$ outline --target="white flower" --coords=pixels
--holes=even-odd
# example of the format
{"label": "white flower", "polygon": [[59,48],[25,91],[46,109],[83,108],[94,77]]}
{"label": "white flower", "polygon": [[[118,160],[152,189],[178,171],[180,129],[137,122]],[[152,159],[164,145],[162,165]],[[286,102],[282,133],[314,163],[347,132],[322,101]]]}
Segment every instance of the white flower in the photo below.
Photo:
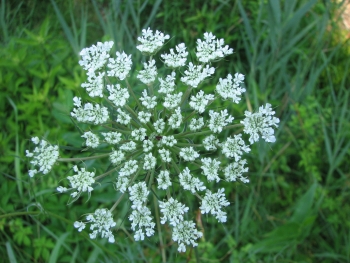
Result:
{"label": "white flower", "polygon": [[221,208],[230,204],[226,199],[224,192],[224,188],[222,188],[218,190],[218,192],[213,194],[211,191],[207,190],[205,196],[202,201],[200,208],[202,214],[209,213],[209,212],[214,215],[215,215],[219,222],[226,222],[227,219],[226,212],[222,211]]}
{"label": "white flower", "polygon": [[247,163],[247,161],[243,159],[229,164],[224,170],[225,180],[229,182],[236,181],[237,181],[238,178],[241,182],[246,183],[250,182],[248,181],[250,180],[242,175],[244,172],[248,172],[248,168],[243,166]]}
{"label": "white flower", "polygon": [[174,129],[180,127],[182,120],[181,110],[179,106],[175,111],[170,117],[168,120],[169,125]]}
{"label": "white flower", "polygon": [[98,136],[89,131],[90,132],[85,132],[81,137],[86,139],[86,142],[85,143],[87,147],[96,148],[99,146],[99,140]]}
{"label": "white flower", "polygon": [[125,193],[127,189],[127,188],[129,185],[131,179],[129,177],[125,177],[121,176],[117,178],[116,187],[117,190],[123,193]]}
{"label": "white flower", "polygon": [[136,149],[136,143],[133,141],[129,141],[131,142],[127,142],[122,145],[121,145],[119,149],[121,150],[130,152]]}
{"label": "white flower", "polygon": [[145,182],[144,181],[135,184],[132,186],[128,188],[130,196],[129,198],[132,203],[132,209],[136,209],[142,206],[147,200],[147,199],[149,192],[147,189],[147,186]]}
{"label": "white flower", "polygon": [[[144,240],[144,232],[145,230],[147,236],[149,237],[153,235],[154,235],[154,230],[155,224],[152,220],[154,219],[151,216],[151,212],[148,207],[144,206],[141,206],[136,209],[132,211],[131,216],[130,214],[129,219],[132,223],[131,224],[131,228],[134,232],[135,230],[135,236],[134,234],[135,241]],[[135,229],[138,228],[138,230]]]}
{"label": "white flower", "polygon": [[160,142],[162,142],[160,143],[170,147],[174,146],[177,142],[177,141],[174,137],[173,135],[168,135],[170,136],[162,136],[162,138]]}
{"label": "white flower", "polygon": [[143,95],[144,96],[140,98],[141,101],[143,106],[144,106],[148,109],[152,109],[157,105],[156,98],[155,96],[151,97],[147,95],[147,91],[145,89],[142,93]]}
{"label": "white flower", "polygon": [[158,188],[161,189],[166,190],[169,186],[173,185],[172,184],[170,180],[170,175],[169,171],[165,170],[161,170],[157,178],[158,184]]}
{"label": "white flower", "polygon": [[148,131],[144,128],[138,128],[140,129],[136,129],[131,132],[131,135],[135,140],[142,141],[144,140],[147,134],[146,131]]}
{"label": "white flower", "polygon": [[121,168],[119,172],[119,176],[123,177],[127,177],[133,174],[137,171],[138,167],[137,162],[136,160],[130,160],[125,162],[123,167]]}
{"label": "white flower", "polygon": [[196,96],[191,96],[191,100],[189,104],[191,108],[192,108],[200,113],[202,113],[205,111],[205,107],[208,105],[209,101],[215,100],[214,99],[214,95],[211,94],[205,95],[203,91],[201,89],[197,94]]}
{"label": "white flower", "polygon": [[81,98],[77,97],[74,97],[73,100],[74,104],[73,102],[74,106],[79,107],[83,106],[82,105]]}
{"label": "white flower", "polygon": [[142,52],[149,55],[154,54],[164,45],[165,40],[170,38],[170,36],[169,35],[165,35],[161,32],[157,30],[153,35],[153,31],[149,28],[142,30],[142,37],[138,37],[138,41],[142,44],[136,46],[136,48],[140,50]]}
{"label": "white flower", "polygon": [[121,138],[122,134],[118,132],[109,132],[105,133],[100,133],[105,137],[105,141],[109,144],[118,144],[121,140]]}
{"label": "white flower", "polygon": [[28,171],[29,176],[32,177],[36,174],[40,172],[44,174],[47,174],[50,170],[51,172],[52,167],[56,162],[59,156],[58,146],[57,145],[53,145],[53,146],[49,144],[44,140],[40,141],[38,137],[33,137],[32,142],[39,146],[35,147],[35,148],[33,152],[28,152],[30,151],[26,150],[26,156],[34,159],[29,162],[35,167],[39,167],[39,171],[35,169],[31,170]]}
{"label": "white flower", "polygon": [[182,148],[180,151],[179,155],[186,161],[193,161],[200,156],[193,148],[194,147],[185,147],[187,148]]}
{"label": "white flower", "polygon": [[110,160],[112,164],[117,165],[121,163],[121,161],[123,161],[125,157],[124,153],[121,151],[116,150],[112,150],[111,154],[110,155]]}
{"label": "white flower", "polygon": [[203,117],[201,117],[197,119],[195,118],[192,119],[189,125],[190,130],[192,131],[196,131],[201,129],[204,125]]}
{"label": "white flower", "polygon": [[119,78],[120,80],[124,80],[128,74],[131,69],[132,64],[131,55],[127,55],[124,51],[122,53],[118,52],[116,52],[116,59],[112,58],[109,58],[109,62],[106,66],[111,70],[107,71],[107,75],[110,76]]}
{"label": "white flower", "polygon": [[158,149],[160,150],[158,151],[160,155],[162,161],[165,162],[170,163],[171,161],[171,155],[170,151],[163,148],[162,149]]}
{"label": "white flower", "polygon": [[111,95],[107,98],[112,101],[115,106],[119,107],[123,107],[126,103],[128,99],[130,96],[127,89],[125,88],[120,88],[122,87],[118,84],[114,85],[106,85],[107,90],[108,90],[110,94]]}
{"label": "white flower", "polygon": [[74,221],[74,226],[76,229],[77,227],[79,232],[80,232],[85,228],[86,224],[82,222],[76,221],[75,223]]}
{"label": "white flower", "polygon": [[209,33],[205,32],[207,33],[204,33],[204,41],[200,40],[202,39],[197,39],[197,50],[196,55],[199,61],[205,63],[216,60],[233,53],[233,49],[228,46],[229,45],[224,46],[224,40],[222,39],[216,39],[216,35],[215,37],[211,32]]}
{"label": "white flower", "polygon": [[119,114],[118,113],[116,121],[121,124],[126,125],[128,125],[130,123],[131,117],[126,113],[119,108],[118,107],[117,111]]}
{"label": "white flower", "polygon": [[183,221],[183,214],[187,212],[190,209],[184,205],[171,197],[168,201],[164,202],[160,201],[159,202],[160,211],[163,213],[163,217],[159,218],[161,219],[161,224],[165,224],[166,220],[167,222],[168,220],[170,225],[175,226],[181,222]]}
{"label": "white flower", "polygon": [[148,64],[144,62],[144,70],[141,70],[137,76],[138,79],[142,82],[147,85],[149,85],[153,83],[157,75],[157,69],[155,65],[155,60],[148,61]]}
{"label": "white flower", "polygon": [[104,71],[103,73],[99,72],[99,75],[91,74],[88,78],[88,83],[85,83],[81,84],[81,87],[86,89],[87,92],[90,97],[103,97],[103,86],[104,88],[103,82],[103,78],[105,75]]}
{"label": "white flower", "polygon": [[213,67],[210,68],[208,64],[204,69],[202,65],[196,65],[196,66],[191,62],[190,61],[188,68],[184,73],[185,76],[181,78],[181,81],[186,84],[194,88],[197,88],[200,83],[206,78],[210,76],[215,73],[215,68]]}
{"label": "white flower", "polygon": [[94,45],[89,48],[84,48],[80,53],[81,59],[78,63],[86,70],[91,74],[95,71],[103,68],[105,64],[110,56],[109,54],[110,50],[114,44],[113,41],[109,41],[104,43],[98,42],[96,46]]}
{"label": "white flower", "polygon": [[74,104],[77,108],[74,108],[72,112],[71,111],[71,116],[78,120],[77,121],[85,123],[92,123],[96,125],[106,123],[109,117],[108,114],[108,109],[97,104],[94,105],[90,103],[85,103],[82,108],[81,99],[82,98],[75,97],[73,98]]}
{"label": "white flower", "polygon": [[[85,160],[91,164],[95,159],[103,159],[106,167],[97,167],[98,174],[73,166],[74,174],[67,177],[69,187],[58,186],[56,191],[63,193],[72,190],[70,199],[76,200],[84,191],[90,196],[97,178],[102,185],[111,182],[116,191],[123,193],[109,209],[97,209],[94,213],[87,216],[84,222],[74,222],[74,227],[81,231],[90,223],[90,238],[101,236],[112,242],[116,241],[111,229],[117,225],[113,220],[112,211],[118,214],[128,211],[117,206],[124,196],[128,196],[132,211],[129,215],[135,241],[143,240],[153,235],[155,226],[150,209],[146,206],[149,202],[148,197],[151,190],[159,202],[154,209],[160,209],[160,224],[168,223],[173,230],[172,239],[178,243],[178,252],[185,252],[188,245],[197,246],[197,239],[203,236],[197,229],[194,222],[184,220],[190,205],[186,205],[179,200],[193,200],[184,195],[191,194],[201,202],[200,209],[203,214],[211,213],[220,222],[226,222],[227,216],[224,208],[229,205],[224,194],[224,187],[217,191],[210,189],[205,193],[206,185],[216,187],[217,184],[239,181],[246,183],[250,181],[242,175],[249,170],[245,166],[247,162],[242,156],[250,151],[250,145],[246,145],[235,126],[241,125],[232,125],[234,118],[228,112],[233,104],[240,102],[244,90],[244,75],[238,73],[222,78],[216,83],[215,94],[205,93],[204,89],[194,90],[207,80],[211,79],[216,67],[212,63],[232,53],[232,49],[225,45],[223,39],[218,39],[211,33],[204,33],[204,40],[198,39],[196,52],[198,65],[187,62],[188,50],[183,42],[159,56],[155,56],[169,37],[158,31],[154,33],[150,28],[142,30],[137,48],[144,54],[149,55],[138,72],[127,81],[133,65],[131,56],[122,51],[116,52],[113,58],[109,55],[113,42],[100,43],[96,45],[82,50],[80,63],[87,72],[87,81],[81,85],[91,98],[88,103],[82,103],[82,98],[73,97],[74,107],[70,115],[79,122],[83,122],[81,129],[90,130],[83,134],[87,148],[91,153],[71,160]],[[265,104],[257,113],[245,112],[245,118],[242,122],[251,144],[261,138],[269,142],[275,141],[274,128],[279,122],[269,104]],[[27,157],[31,158],[32,169],[28,171],[30,177],[39,172],[48,173],[56,161],[66,161],[67,159],[58,159],[58,146],[52,146],[36,137],[31,140],[36,146],[34,152],[26,151]],[[158,75],[156,57],[160,57],[169,75]],[[176,76],[175,69],[186,66],[183,70],[179,70],[181,76]],[[100,144],[99,133],[104,137]],[[222,109],[213,111],[209,107]],[[160,68],[159,74],[166,71]]]}
{"label": "white flower", "polygon": [[39,145],[40,139],[37,137],[32,137],[31,140],[33,143],[37,145],[38,143]]}
{"label": "white flower", "polygon": [[151,151],[154,145],[152,141],[150,140],[146,140],[146,138],[143,142],[143,148],[144,152],[148,152]]}
{"label": "white flower", "polygon": [[180,67],[185,65],[187,58],[188,52],[186,51],[186,47],[184,43],[181,43],[175,47],[178,54],[175,53],[173,49],[170,49],[170,54],[162,54],[161,56],[163,60],[164,58],[164,64],[169,67],[171,68],[175,68]]}
{"label": "white flower", "polygon": [[66,187],[59,186],[55,189],[59,192],[62,193],[69,191],[68,190]]}
{"label": "white flower", "polygon": [[135,241],[145,240],[144,239],[145,236],[143,231],[141,230],[143,229],[138,229],[140,230],[135,231],[134,237]]}
{"label": "white flower", "polygon": [[90,193],[94,189],[90,186],[96,181],[94,179],[95,173],[86,171],[85,168],[81,168],[79,172],[79,168],[75,165],[73,168],[74,172],[78,173],[72,176],[68,176],[67,179],[69,180],[71,187],[76,189],[77,191],[72,193],[71,196],[75,197],[75,196],[80,194],[82,192],[86,192]]}
{"label": "white flower", "polygon": [[145,155],[144,159],[144,163],[143,168],[145,170],[150,170],[154,168],[156,164],[156,158],[151,154],[153,153],[148,153],[150,154]]}
{"label": "white flower", "polygon": [[164,100],[163,106],[166,108],[170,109],[174,109],[175,107],[179,106],[180,102],[181,102],[181,98],[183,93],[181,91],[180,93],[174,94],[167,94]]}
{"label": "white flower", "polygon": [[202,191],[206,189],[206,188],[203,184],[199,179],[194,177],[190,174],[190,171],[187,166],[179,175],[179,181],[182,187],[186,190],[188,190],[195,194],[196,191]]}
{"label": "white flower", "polygon": [[198,231],[195,226],[195,223],[191,221],[182,221],[174,227],[173,231],[172,236],[173,241],[177,242],[179,246],[178,249],[179,252],[185,252],[186,250],[186,245],[190,245],[190,244],[194,247],[198,245],[199,244],[195,242],[197,239],[202,237],[202,232]]}
{"label": "white flower", "polygon": [[209,158],[205,158],[201,159],[202,164],[201,169],[203,170],[203,174],[206,176],[207,176],[208,181],[211,181],[216,180],[216,182],[219,182],[220,180],[219,176],[218,178],[218,173],[220,166],[220,164],[221,162],[214,159],[207,157]]}
{"label": "white flower", "polygon": [[237,161],[240,160],[242,155],[243,155],[243,152],[250,152],[250,150],[249,146],[245,145],[245,143],[242,138],[242,134],[237,134],[239,135],[236,135],[232,138],[229,137],[222,145],[222,153],[225,154],[226,157],[230,158],[234,157],[236,162]]}
{"label": "white flower", "polygon": [[[109,230],[117,224],[113,221],[113,218],[111,212],[107,209],[97,209],[94,214],[89,214],[86,218],[86,219],[90,224],[91,222],[90,229],[93,232],[89,234],[91,239],[95,239],[97,236],[97,234],[100,234],[102,238],[108,238],[108,242],[112,243],[116,242],[113,234],[111,230]],[[85,224],[81,222],[74,222],[74,227],[78,228],[79,233],[83,228],[85,228]]]}
{"label": "white flower", "polygon": [[35,169],[33,170],[28,170],[28,174],[31,178],[32,177],[39,172]]}
{"label": "white flower", "polygon": [[165,127],[165,124],[164,120],[160,119],[158,119],[153,125],[157,133],[161,134],[163,131]]}
{"label": "white flower", "polygon": [[152,115],[150,114],[152,113],[141,111],[139,112],[138,113],[138,119],[139,119],[141,123],[145,123],[149,122]]}
{"label": "white flower", "polygon": [[204,138],[203,142],[202,142],[205,149],[208,151],[216,150],[218,145],[219,146],[222,144],[220,144],[218,139],[213,135],[212,134]]}
{"label": "white flower", "polygon": [[163,78],[158,78],[158,79],[160,83],[160,89],[157,91],[160,93],[168,94],[174,91],[175,89],[175,79],[176,73],[174,72],[172,72],[171,75],[167,75],[165,80],[161,79]]}
{"label": "white flower", "polygon": [[270,104],[268,103],[264,106],[259,106],[259,112],[255,113],[252,113],[246,110],[245,114],[246,118],[241,122],[244,126],[244,132],[250,135],[249,142],[252,144],[259,140],[259,134],[267,142],[275,142],[276,140],[272,126],[278,127],[279,119],[272,116],[276,113],[272,109]]}
{"label": "white flower", "polygon": [[220,96],[224,99],[231,98],[234,103],[238,103],[240,102],[242,93],[246,91],[246,89],[241,87],[240,85],[243,81],[244,79],[244,75],[237,73],[236,72],[234,80],[233,78],[232,80],[232,75],[228,74],[227,78],[225,79],[220,78],[218,83],[216,87],[216,90]]}
{"label": "white flower", "polygon": [[209,125],[210,130],[216,133],[220,133],[225,126],[233,121],[234,118],[228,114],[226,109],[224,110],[223,110],[219,113],[215,112],[212,110],[209,111],[210,118],[208,127]]}

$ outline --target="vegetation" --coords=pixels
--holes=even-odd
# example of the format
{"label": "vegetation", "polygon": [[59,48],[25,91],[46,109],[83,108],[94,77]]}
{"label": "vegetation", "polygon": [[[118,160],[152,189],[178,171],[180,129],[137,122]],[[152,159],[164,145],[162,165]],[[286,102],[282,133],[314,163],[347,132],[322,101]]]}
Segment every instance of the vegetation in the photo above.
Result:
{"label": "vegetation", "polygon": [[[33,0],[20,2],[2,0],[0,8],[1,43],[0,54],[0,164],[0,256],[10,262],[161,262],[161,251],[156,236],[144,242],[132,242],[127,219],[116,234],[116,244],[107,244],[104,240],[91,241],[86,233],[78,233],[73,227],[73,222],[92,207],[113,200],[115,192],[105,192],[103,186],[94,193],[95,197],[88,202],[84,198],[69,206],[67,195],[56,195],[56,186],[69,168],[61,165],[45,176],[30,179],[27,173],[28,162],[24,155],[32,136],[38,136],[63,145],[76,145],[75,128],[69,117],[73,95],[83,93],[80,87],[86,76],[78,64],[80,50],[98,41],[114,40],[118,50],[132,51],[141,30],[149,26],[176,37],[167,44],[172,47],[180,41],[192,43],[205,32],[212,32],[235,49],[235,53],[219,63],[224,63],[222,75],[237,71],[246,75],[246,103],[249,109],[256,110],[258,105],[269,102],[274,106],[281,123],[276,135],[277,142],[269,145],[262,142],[254,149],[249,161],[249,185],[231,184],[227,197],[231,204],[227,210],[229,221],[225,224],[214,224],[206,216],[193,215],[198,227],[204,229],[204,237],[200,240],[198,248],[179,254],[171,242],[170,233],[163,231],[167,262],[350,262],[350,171],[350,80],[349,39],[340,25],[341,11],[346,3],[333,1],[299,0],[213,1],[209,0],[175,1],[160,0],[138,1],[108,1],[104,0],[76,1],[51,0],[51,4]],[[140,55],[133,54],[134,61],[140,60]],[[126,213],[129,205],[120,208]],[[236,111],[243,116],[243,108]]]}

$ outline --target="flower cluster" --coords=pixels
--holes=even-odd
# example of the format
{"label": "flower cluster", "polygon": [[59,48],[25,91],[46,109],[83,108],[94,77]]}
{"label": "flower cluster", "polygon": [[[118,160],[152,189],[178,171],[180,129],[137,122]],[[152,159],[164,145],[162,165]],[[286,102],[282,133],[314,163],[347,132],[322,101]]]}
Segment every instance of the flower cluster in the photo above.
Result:
{"label": "flower cluster", "polygon": [[50,171],[57,160],[59,156],[58,146],[53,146],[49,144],[44,140],[40,141],[38,137],[34,137],[33,136],[32,141],[35,145],[38,145],[34,150],[33,152],[28,152],[30,151],[26,150],[26,156],[34,159],[30,162],[34,167],[38,167],[39,170],[35,169],[31,170],[29,170],[29,176],[32,177],[36,174],[40,172],[44,174],[46,174]]}
{"label": "flower cluster", "polygon": [[[80,172],[79,169],[76,165],[73,168],[74,172],[78,173],[77,174],[73,176],[69,176],[66,178],[70,181],[71,189],[75,189],[77,190],[70,195],[74,198],[75,198],[80,196],[81,192],[87,192],[90,194],[93,189],[92,184],[95,183],[94,177],[95,173],[86,171],[85,168],[81,168]],[[65,187],[59,186],[56,191],[62,192],[60,193],[70,190]]]}
{"label": "flower cluster", "polygon": [[[73,189],[71,196],[76,199],[84,192],[91,194],[96,181],[106,177],[113,182],[119,197],[110,210],[98,209],[86,217],[86,222],[75,222],[74,226],[81,232],[87,223],[91,224],[90,229],[90,237],[95,239],[98,234],[114,243],[113,227],[117,224],[113,221],[114,210],[124,197],[128,196],[132,208],[128,218],[136,241],[153,236],[156,223],[168,224],[172,231],[172,240],[178,243],[178,252],[185,252],[188,245],[197,246],[197,241],[203,235],[192,220],[193,216],[184,202],[188,199],[183,196],[191,193],[199,200],[194,206],[200,209],[202,214],[211,214],[218,222],[223,223],[227,221],[226,207],[230,204],[225,195],[225,188],[221,188],[216,192],[208,187],[233,182],[249,183],[249,179],[244,175],[247,171],[245,155],[250,152],[252,144],[261,138],[268,142],[275,142],[274,129],[280,120],[274,116],[270,103],[260,107],[257,113],[245,112],[245,118],[239,122],[231,114],[231,108],[219,109],[215,106],[226,100],[232,104],[240,102],[241,96],[246,90],[242,87],[245,76],[239,73],[229,74],[224,79],[220,78],[214,89],[207,88],[202,84],[216,72],[211,63],[233,53],[233,49],[211,33],[204,33],[204,40],[198,38],[196,51],[197,61],[186,62],[189,58],[184,42],[160,55],[160,59],[165,65],[165,76],[160,76],[157,66],[157,53],[170,37],[158,31],[154,32],[149,28],[143,30],[136,48],[148,57],[143,64],[143,68],[135,73],[137,84],[129,83],[129,77],[133,64],[130,55],[117,51],[115,59],[109,55],[114,42],[101,43],[82,50],[80,64],[87,72],[87,82],[82,85],[92,99],[84,104],[81,98],[75,97],[71,116],[83,124],[84,150],[92,149],[93,153],[86,157],[79,157],[79,161],[103,158],[108,162],[107,169],[100,175],[74,165],[75,175],[66,177],[70,187],[59,186],[57,190],[62,193]],[[48,173],[55,162],[64,160],[58,158],[58,148],[42,141],[32,154],[27,150],[27,156],[34,159],[30,162],[40,170],[29,170],[30,177],[39,172]],[[151,213],[152,201],[156,199],[160,215]],[[246,144],[245,136],[236,132],[242,127],[251,144]],[[39,144],[39,138],[33,138],[34,144]]]}
{"label": "flower cluster", "polygon": [[105,209],[98,209],[93,213],[95,214],[89,214],[86,218],[87,222],[86,223],[80,221],[76,221],[74,224],[74,227],[77,228],[80,233],[85,227],[87,223],[90,223],[90,229],[93,232],[89,234],[91,239],[95,239],[96,238],[98,234],[100,234],[102,238],[108,238],[109,243],[114,243],[115,241],[114,235],[110,229],[116,225],[117,224],[113,221],[113,217],[112,214],[109,210]]}

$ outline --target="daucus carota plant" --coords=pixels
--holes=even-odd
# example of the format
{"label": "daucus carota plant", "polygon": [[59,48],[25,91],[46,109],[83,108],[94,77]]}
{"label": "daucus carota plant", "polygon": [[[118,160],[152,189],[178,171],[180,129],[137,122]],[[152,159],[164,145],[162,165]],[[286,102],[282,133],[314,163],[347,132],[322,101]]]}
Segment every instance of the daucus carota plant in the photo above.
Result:
{"label": "daucus carota plant", "polygon": [[[103,182],[104,177],[114,182],[115,191],[119,192],[119,197],[111,207],[97,209],[83,220],[75,222],[74,226],[81,232],[89,223],[91,232],[90,238],[103,237],[114,243],[114,213],[120,203],[128,198],[131,205],[131,210],[128,216],[135,241],[142,240],[155,234],[155,224],[169,224],[172,230],[172,240],[178,243],[178,252],[184,252],[189,245],[195,246],[202,235],[191,218],[193,213],[185,203],[185,194],[194,195],[198,201],[193,207],[199,208],[202,214],[212,214],[220,224],[227,221],[226,207],[230,204],[225,195],[225,184],[237,181],[248,184],[249,180],[244,174],[248,171],[244,155],[250,152],[250,145],[262,138],[268,142],[275,142],[274,129],[280,123],[269,103],[260,107],[258,112],[245,111],[245,118],[241,121],[236,121],[226,108],[219,110],[212,106],[214,101],[230,101],[230,103],[239,103],[245,90],[242,86],[244,75],[237,73],[219,79],[214,93],[209,93],[203,83],[216,72],[213,63],[233,53],[233,49],[224,44],[224,39],[218,39],[211,33],[205,33],[203,40],[197,39],[196,57],[198,61],[188,62],[188,52],[184,43],[179,44],[175,48],[161,54],[159,60],[164,63],[166,75],[160,76],[156,64],[156,55],[169,37],[158,31],[143,30],[137,47],[146,57],[142,70],[138,71],[136,76],[143,91],[136,92],[128,79],[131,75],[132,61],[131,56],[117,51],[115,58],[109,54],[114,42],[99,43],[81,51],[81,59],[79,63],[87,72],[87,82],[82,85],[93,102],[83,103],[81,98],[75,97],[71,116],[79,122],[89,124],[83,135],[87,149],[92,151],[88,157],[70,158],[60,158],[58,147],[36,137],[31,140],[37,145],[33,152],[26,151],[34,168],[28,172],[31,177],[38,173],[47,174],[58,161],[73,161],[73,175],[67,177],[56,190],[61,193],[69,192],[73,202],[83,193],[92,194],[95,186]],[[83,160],[106,158],[106,171],[100,174],[87,170]],[[160,209],[160,216],[154,219],[151,209]],[[158,201],[152,206],[151,195],[155,195]],[[244,134],[236,134],[243,128]],[[215,189],[208,189],[210,184]],[[250,144],[245,143],[246,138]]]}

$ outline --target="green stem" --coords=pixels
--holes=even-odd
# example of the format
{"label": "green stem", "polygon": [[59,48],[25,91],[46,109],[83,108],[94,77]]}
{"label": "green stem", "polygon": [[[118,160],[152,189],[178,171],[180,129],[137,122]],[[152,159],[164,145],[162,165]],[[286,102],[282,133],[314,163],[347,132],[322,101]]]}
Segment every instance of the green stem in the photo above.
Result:
{"label": "green stem", "polygon": [[230,129],[238,127],[242,127],[245,125],[238,123],[240,124],[236,124],[223,127],[223,131],[224,130]]}
{"label": "green stem", "polygon": [[[164,245],[161,228],[160,222],[160,218],[158,208],[158,204],[157,199],[155,195],[153,195],[153,198],[155,210],[155,214],[157,226],[159,237],[160,247],[162,258],[162,262],[165,263],[166,261],[166,255]],[[154,189],[153,189],[154,191],[156,190]]]}
{"label": "green stem", "polygon": [[69,158],[61,158],[57,159],[57,161],[62,162],[70,162],[79,161],[90,160],[102,158],[107,157],[111,154],[109,153],[105,154],[104,154],[96,156],[85,157]]}
{"label": "green stem", "polygon": [[141,127],[136,121],[132,120],[131,119],[131,124],[132,124],[134,128],[140,128]]}
{"label": "green stem", "polygon": [[194,247],[196,262],[199,263],[200,263],[200,259],[198,249],[197,247]]}
{"label": "green stem", "polygon": [[174,138],[185,137],[196,136],[200,135],[204,135],[212,133],[214,133],[210,130],[206,130],[208,131],[194,132],[188,132],[176,134],[175,133]]}
{"label": "green stem", "polygon": [[189,118],[190,118],[198,112],[194,111],[190,113],[183,121],[184,124]]}
{"label": "green stem", "polygon": [[152,83],[151,85],[148,85],[148,91],[150,96],[154,96],[154,91]]}
{"label": "green stem", "polygon": [[114,204],[110,210],[111,213],[117,206],[119,204],[126,193],[125,191],[118,199]]}
{"label": "green stem", "polygon": [[16,212],[0,215],[0,219],[9,217],[13,217],[25,215],[37,215],[42,213],[44,212],[38,211],[34,211],[32,212]]}
{"label": "green stem", "polygon": [[201,198],[197,193],[197,192],[194,193],[196,197],[197,196],[200,200],[202,200],[202,196]]}
{"label": "green stem", "polygon": [[129,113],[135,118],[133,119],[138,119],[138,117],[134,110],[127,105],[124,106]]}
{"label": "green stem", "polygon": [[149,190],[152,186],[152,185],[154,178],[155,174],[155,170],[153,167],[151,174],[148,184],[148,188]]}
{"label": "green stem", "polygon": [[181,172],[174,160],[172,158],[172,164],[178,174],[182,173]]}
{"label": "green stem", "polygon": [[203,145],[202,144],[198,144],[184,143],[176,143],[176,146],[183,147],[191,147],[189,146],[196,147],[202,147]]}
{"label": "green stem", "polygon": [[108,171],[107,172],[96,177],[93,179],[96,181],[110,174],[120,168],[119,167],[119,166],[116,167]]}
{"label": "green stem", "polygon": [[103,125],[103,127],[107,128],[111,130],[119,132],[125,134],[129,135],[131,132],[131,130],[127,127],[120,124],[116,122],[114,122],[111,124],[118,126],[119,128],[123,128],[122,129],[118,129],[116,128]]}
{"label": "green stem", "polygon": [[187,100],[192,90],[192,87],[188,87],[185,93],[182,98],[181,103],[180,101],[180,106]]}
{"label": "green stem", "polygon": [[142,108],[142,106],[139,101],[132,89],[127,79],[125,80],[127,85],[128,89],[129,92],[136,102],[139,108]]}
{"label": "green stem", "polygon": [[[118,199],[115,203],[110,210],[112,212],[117,206],[119,204],[126,193],[125,191]],[[141,168],[138,168],[137,172],[135,174],[131,180],[130,179],[129,185],[131,185],[135,179],[136,179],[139,174],[141,170]]]}

